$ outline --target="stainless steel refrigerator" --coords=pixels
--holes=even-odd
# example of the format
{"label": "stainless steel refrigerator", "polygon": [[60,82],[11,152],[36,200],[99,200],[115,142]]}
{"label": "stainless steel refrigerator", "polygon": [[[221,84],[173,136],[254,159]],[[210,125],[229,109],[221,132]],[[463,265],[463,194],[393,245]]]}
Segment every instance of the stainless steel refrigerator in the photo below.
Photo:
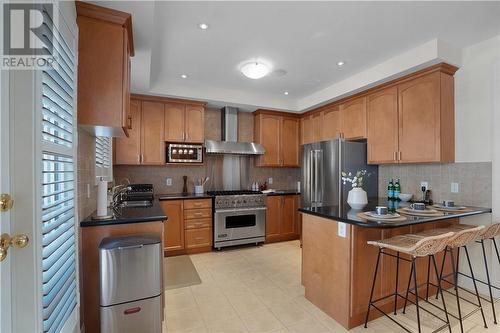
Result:
{"label": "stainless steel refrigerator", "polygon": [[367,175],[364,182],[363,188],[367,193],[369,198],[374,198],[378,196],[378,165],[367,165],[367,146],[366,142],[359,142],[349,141],[342,139],[325,141],[303,145],[301,150],[302,162],[302,180],[301,203],[302,207],[315,206],[342,206],[347,200],[348,191],[352,188],[350,182],[343,186],[341,173],[342,171],[355,173],[359,170],[367,170]]}

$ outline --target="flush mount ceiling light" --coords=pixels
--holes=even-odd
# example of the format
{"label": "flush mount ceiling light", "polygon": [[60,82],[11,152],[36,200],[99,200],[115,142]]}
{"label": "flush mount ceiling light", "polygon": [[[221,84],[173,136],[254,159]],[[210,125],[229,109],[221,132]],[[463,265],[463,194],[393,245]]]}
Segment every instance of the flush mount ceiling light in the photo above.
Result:
{"label": "flush mount ceiling light", "polygon": [[344,65],[344,62],[342,61],[338,61],[337,63],[337,67],[338,66],[340,67]]}
{"label": "flush mount ceiling light", "polygon": [[286,91],[285,90],[284,95],[289,95],[289,93],[290,92]]}
{"label": "flush mount ceiling light", "polygon": [[198,27],[202,30],[207,30],[209,27],[209,25],[205,23],[202,23],[198,24]]}
{"label": "flush mount ceiling light", "polygon": [[181,78],[186,79],[188,76],[186,74],[182,74],[181,77]]}
{"label": "flush mount ceiling light", "polygon": [[253,61],[255,62],[249,62],[243,65],[240,69],[243,74],[247,77],[251,79],[259,79],[265,76],[269,73],[270,70],[268,66],[262,63],[257,62]]}

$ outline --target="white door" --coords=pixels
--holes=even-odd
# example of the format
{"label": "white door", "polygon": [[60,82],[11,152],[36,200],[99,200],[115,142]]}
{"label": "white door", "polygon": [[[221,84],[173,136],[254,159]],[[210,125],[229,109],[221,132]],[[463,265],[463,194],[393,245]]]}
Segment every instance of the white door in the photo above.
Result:
{"label": "white door", "polygon": [[[12,209],[0,212],[0,233],[5,241],[0,246],[8,253],[0,264],[0,332],[79,332],[78,263],[76,253],[76,194],[76,66],[77,34],[74,2],[54,2],[52,9],[44,8],[43,12],[44,36],[54,45],[53,54],[57,59],[59,66],[52,70],[23,70],[15,69],[0,71],[0,193],[9,194],[13,200]],[[27,247],[19,248],[24,238],[18,236],[26,235],[29,239]],[[16,240],[6,249],[7,234]]]}

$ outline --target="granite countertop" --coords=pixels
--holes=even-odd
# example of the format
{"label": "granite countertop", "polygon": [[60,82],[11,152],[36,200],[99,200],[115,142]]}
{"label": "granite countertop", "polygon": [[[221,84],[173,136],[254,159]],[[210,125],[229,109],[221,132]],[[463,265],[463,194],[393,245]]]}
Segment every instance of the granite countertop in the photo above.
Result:
{"label": "granite countertop", "polygon": [[384,206],[388,207],[392,204],[396,205],[396,208],[401,208],[409,205],[411,203],[394,201],[390,202],[384,198],[369,199],[368,205],[363,210],[354,210],[346,203],[339,207],[338,205],[317,207],[316,206],[299,208],[300,212],[317,216],[358,226],[372,228],[393,228],[448,219],[453,218],[490,213],[492,212],[491,208],[484,208],[480,207],[466,206],[471,211],[461,212],[444,212],[443,216],[424,217],[416,216],[404,215],[407,219],[404,221],[393,222],[380,220],[378,221],[368,221],[357,216],[358,212],[374,211],[376,206]]}
{"label": "granite countertop", "polygon": [[267,193],[268,196],[272,196],[287,195],[296,195],[300,194],[300,192],[296,190],[292,190],[288,189],[290,190],[275,190],[275,192]]}
{"label": "granite countertop", "polygon": [[154,196],[157,197],[159,201],[160,200],[169,200],[190,199],[209,199],[214,197],[205,193],[201,194],[189,193],[185,194],[181,193],[171,193],[169,194],[161,194]]}
{"label": "granite countertop", "polygon": [[157,221],[167,220],[167,216],[161,207],[159,202],[156,198],[149,207],[127,207],[110,209],[109,212],[114,217],[103,220],[93,220],[92,217],[97,213],[95,212],[84,220],[79,223],[81,227],[99,226],[108,225],[134,223]]}

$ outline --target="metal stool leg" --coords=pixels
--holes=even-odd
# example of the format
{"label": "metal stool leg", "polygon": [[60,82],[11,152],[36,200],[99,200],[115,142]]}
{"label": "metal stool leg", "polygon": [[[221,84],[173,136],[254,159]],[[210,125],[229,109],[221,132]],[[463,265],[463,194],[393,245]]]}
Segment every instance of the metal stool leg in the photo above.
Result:
{"label": "metal stool leg", "polygon": [[418,332],[421,333],[420,317],[419,302],[418,289],[418,285],[416,271],[416,257],[413,257],[412,259],[413,275],[415,290],[415,302],[417,314]]}
{"label": "metal stool leg", "polygon": [[495,238],[492,238],[493,243],[494,245],[494,249],[495,247],[497,258],[500,265],[500,255],[496,242]]}
{"label": "metal stool leg", "polygon": [[469,255],[467,246],[464,246],[464,248],[472,279],[476,295],[480,309],[483,320],[484,326],[486,328],[488,328],[485,317],[481,302],[481,299],[478,290],[476,280],[474,275],[472,266]]}
{"label": "metal stool leg", "polygon": [[400,254],[401,253],[397,252],[396,263],[396,277],[395,286],[394,305],[394,315],[397,315],[397,307],[398,293],[398,289],[399,271],[399,262]]}
{"label": "metal stool leg", "polygon": [[412,277],[413,275],[413,265],[411,265],[411,267],[408,280],[408,284],[406,289],[405,300],[403,309],[402,313],[405,314],[408,298],[409,291]]}
{"label": "metal stool leg", "polygon": [[456,297],[458,312],[458,317],[460,324],[461,332],[463,333],[464,332],[462,320],[462,316],[461,312],[459,295],[457,285],[458,285],[457,278],[455,263],[455,257],[454,259],[453,249],[450,249],[451,262],[452,272],[454,284],[454,288]]}
{"label": "metal stool leg", "polygon": [[495,307],[491,284],[489,272],[487,260],[485,248],[484,243],[484,239],[480,241],[482,247],[483,257],[486,274],[488,287],[489,291],[490,300],[492,308],[494,323],[495,324],[497,324],[497,320],[496,316]]}
{"label": "metal stool leg", "polygon": [[452,333],[451,326],[449,319],[449,316],[447,310],[446,303],[444,298],[443,293],[441,286],[440,279],[436,262],[434,255],[433,255],[431,256],[430,256],[432,260],[436,276],[438,286],[438,290],[437,293],[440,293],[442,301],[443,307],[445,313],[446,319],[447,325],[448,323],[449,332]]}
{"label": "metal stool leg", "polygon": [[366,316],[365,321],[364,327],[367,328],[367,324],[369,319],[370,309],[372,305],[373,296],[378,270],[380,259],[381,254],[383,249],[379,248],[375,270],[372,285],[368,307]]}
{"label": "metal stool leg", "polygon": [[[443,257],[441,265],[439,277],[439,281],[441,281],[443,275],[446,258],[448,250],[448,248],[445,248]],[[434,298],[438,299],[439,298],[440,290],[438,290],[436,293],[436,297]],[[442,288],[440,283],[437,285],[439,285],[438,289]]]}
{"label": "metal stool leg", "polygon": [[430,278],[430,272],[431,256],[428,256],[427,274],[426,292],[426,301],[428,301],[429,294]]}

